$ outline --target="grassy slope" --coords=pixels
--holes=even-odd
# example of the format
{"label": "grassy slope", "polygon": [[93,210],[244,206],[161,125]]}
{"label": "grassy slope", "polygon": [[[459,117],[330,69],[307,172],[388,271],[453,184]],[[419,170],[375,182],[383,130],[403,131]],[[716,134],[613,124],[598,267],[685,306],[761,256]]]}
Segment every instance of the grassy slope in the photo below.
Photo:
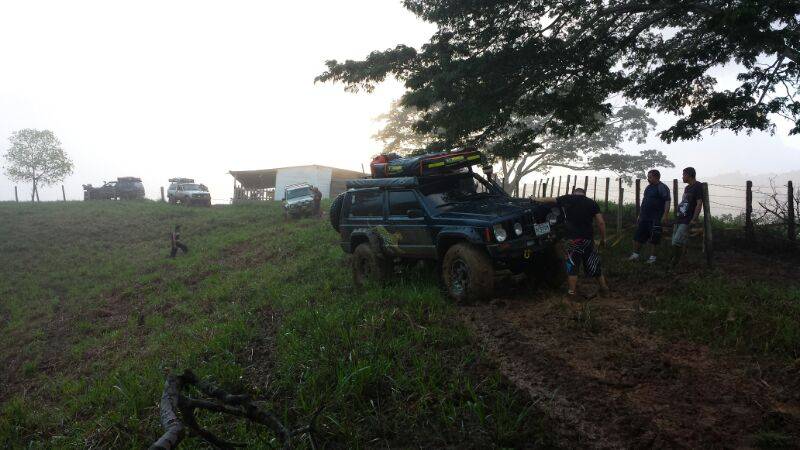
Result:
{"label": "grassy slope", "polygon": [[[0,380],[12,383],[0,392],[0,447],[142,448],[159,435],[157,404],[165,373],[189,367],[231,390],[253,392],[292,424],[303,424],[317,407],[324,404],[320,437],[326,444],[344,446],[518,445],[547,441],[541,421],[526,398],[504,383],[453,318],[453,309],[437,290],[430,274],[411,274],[390,287],[353,291],[344,255],[336,245],[336,236],[326,223],[308,220],[289,224],[282,222],[278,204],[201,209],[191,209],[147,202],[98,202],[30,205],[0,204],[0,363],[6,369]],[[276,443],[270,433],[238,423],[222,424],[212,415],[201,420],[227,437],[260,446]],[[167,260],[169,230],[174,223],[182,223],[190,254]]]}

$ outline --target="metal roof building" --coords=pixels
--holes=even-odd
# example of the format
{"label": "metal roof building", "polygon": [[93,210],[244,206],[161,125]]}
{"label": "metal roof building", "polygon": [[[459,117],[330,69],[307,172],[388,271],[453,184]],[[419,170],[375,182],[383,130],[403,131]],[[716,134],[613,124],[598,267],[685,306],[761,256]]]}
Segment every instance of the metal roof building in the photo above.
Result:
{"label": "metal roof building", "polygon": [[346,181],[366,177],[363,173],[355,171],[318,165],[307,165],[257,170],[229,171],[234,179],[234,202],[245,200],[283,200],[285,186],[297,183],[306,182],[319,188],[325,198],[333,197],[346,190]]}

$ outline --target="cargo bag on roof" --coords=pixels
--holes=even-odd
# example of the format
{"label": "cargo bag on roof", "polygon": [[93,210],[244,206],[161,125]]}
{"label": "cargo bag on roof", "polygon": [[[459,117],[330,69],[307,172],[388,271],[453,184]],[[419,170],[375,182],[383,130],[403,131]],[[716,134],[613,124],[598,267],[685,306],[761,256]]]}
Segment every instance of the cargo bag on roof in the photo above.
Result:
{"label": "cargo bag on roof", "polygon": [[460,150],[462,151],[446,152],[401,158],[394,154],[382,155],[375,158],[371,164],[371,170],[373,178],[401,177],[410,176],[426,176],[450,172],[462,168],[481,163],[482,159],[480,152],[476,150]]}

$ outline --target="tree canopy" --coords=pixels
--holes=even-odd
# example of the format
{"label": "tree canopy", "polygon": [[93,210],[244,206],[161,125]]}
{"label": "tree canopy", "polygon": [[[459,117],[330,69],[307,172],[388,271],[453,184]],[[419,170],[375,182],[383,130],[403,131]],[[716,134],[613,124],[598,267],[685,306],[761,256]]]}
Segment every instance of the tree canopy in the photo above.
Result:
{"label": "tree canopy", "polygon": [[48,130],[23,129],[12,133],[9,139],[11,146],[4,155],[8,165],[4,166],[6,175],[13,181],[30,181],[32,185],[31,200],[38,199],[38,186],[49,185],[62,180],[68,175],[72,173],[73,164],[61,147],[61,143],[56,137],[53,132]]}
{"label": "tree canopy", "polygon": [[[626,142],[644,144],[648,135],[654,128],[656,123],[643,108],[627,105],[613,110],[612,114],[603,127],[593,133],[566,137],[549,134],[535,134],[535,141],[519,144],[526,152],[516,155],[513,146],[502,135],[495,141],[485,142],[486,148],[499,167],[504,186],[512,193],[517,193],[522,178],[533,172],[547,173],[554,168],[563,168],[580,171],[591,170],[595,171],[604,170],[610,171],[627,180],[634,176],[644,179],[646,170],[656,167],[675,167],[660,150],[647,149],[637,155],[625,153],[623,146]],[[395,101],[389,112],[376,118],[383,121],[383,127],[373,138],[384,143],[384,152],[393,152],[405,155],[423,151],[437,141],[437,133],[419,133],[412,126],[422,117],[422,112],[413,107],[407,107]],[[545,119],[527,118],[519,124],[533,130],[541,126]]]}
{"label": "tree canopy", "polygon": [[[371,53],[363,61],[327,61],[327,69],[316,81],[342,82],[348,91],[371,90],[390,75],[402,81],[407,89],[400,103],[423,112],[413,128],[422,134],[436,131],[436,144],[444,147],[493,142],[506,159],[521,155],[542,144],[535,139],[536,135],[569,136],[598,132],[614,115],[611,98],[615,96],[679,117],[658,135],[665,141],[700,138],[704,130],[730,129],[736,132],[756,130],[774,131],[776,117],[783,117],[795,124],[790,133],[800,133],[800,102],[795,96],[800,76],[800,32],[798,28],[799,0],[404,0],[404,6],[425,21],[433,23],[439,28],[420,50],[404,45]],[[711,73],[723,67],[739,69],[736,86],[723,89]],[[536,127],[525,126],[531,116],[539,121]]]}

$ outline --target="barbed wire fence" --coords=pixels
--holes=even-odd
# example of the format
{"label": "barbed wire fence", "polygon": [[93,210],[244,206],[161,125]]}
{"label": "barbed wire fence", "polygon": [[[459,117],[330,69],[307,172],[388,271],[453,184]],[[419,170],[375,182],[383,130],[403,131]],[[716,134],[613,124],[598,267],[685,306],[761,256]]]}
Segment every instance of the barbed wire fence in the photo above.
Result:
{"label": "barbed wire fence", "polygon": [[[773,247],[794,248],[798,240],[798,210],[800,206],[800,189],[796,189],[792,181],[782,185],[771,181],[769,185],[754,185],[750,180],[743,185],[708,183],[703,183],[706,200],[704,204],[704,234],[708,236],[705,246],[711,247],[712,226],[718,241],[732,240],[754,247]],[[619,178],[579,175],[568,175],[558,177],[540,178],[531,183],[521,185],[519,191],[520,197],[556,197],[570,192],[576,187],[584,188],[587,196],[595,200],[607,217],[616,217],[616,228],[618,232],[635,222],[640,212],[643,187],[648,183],[637,178],[628,183]],[[672,200],[670,217],[674,219],[683,190],[682,185],[677,179],[673,179],[670,187]]]}

